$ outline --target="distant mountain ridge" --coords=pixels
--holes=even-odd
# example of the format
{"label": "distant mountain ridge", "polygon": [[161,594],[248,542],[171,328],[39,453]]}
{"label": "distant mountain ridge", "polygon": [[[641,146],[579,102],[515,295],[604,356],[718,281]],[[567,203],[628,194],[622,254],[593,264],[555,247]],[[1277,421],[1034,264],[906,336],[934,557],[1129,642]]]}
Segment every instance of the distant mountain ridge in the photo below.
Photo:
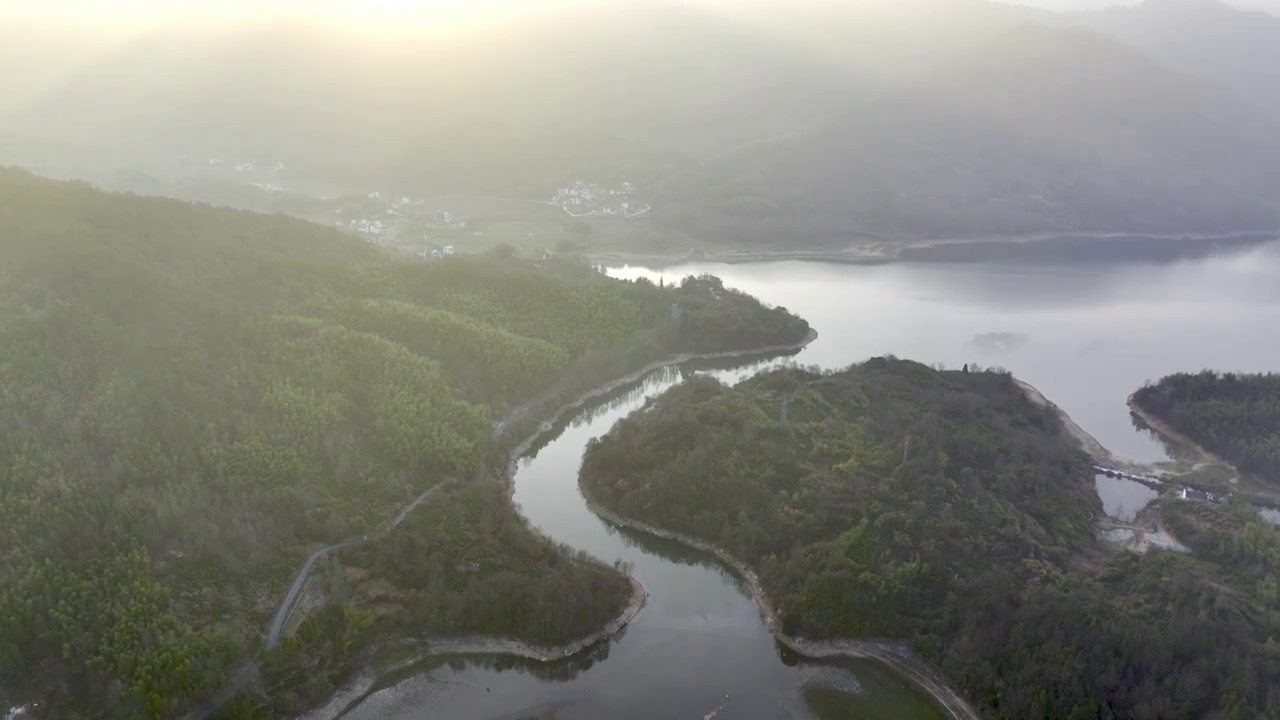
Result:
{"label": "distant mountain ridge", "polygon": [[1217,0],[1147,0],[1139,5],[1075,14],[1074,19],[1085,27],[1101,32],[1138,49],[1175,70],[1222,86],[1275,112],[1280,112],[1280,17],[1260,11],[1243,11]]}
{"label": "distant mountain ridge", "polygon": [[955,59],[928,80],[906,90],[886,91],[857,103],[839,118],[789,140],[745,148],[671,179],[655,207],[657,221],[715,240],[786,246],[804,241],[829,246],[885,239],[1116,230],[1175,232],[1280,228],[1280,146],[1271,120],[1229,94],[1178,75],[1097,34],[1027,25],[986,42],[979,51]]}
{"label": "distant mountain ridge", "polygon": [[843,69],[819,66],[808,52],[762,34],[759,29],[720,22],[694,10],[673,7],[670,13],[629,14],[599,8],[568,18],[563,26],[551,23],[494,31],[479,41],[368,48],[306,27],[272,26],[228,33],[156,33],[87,70],[48,97],[9,117],[10,129],[60,141],[114,143],[127,156],[239,156],[247,160],[279,159],[299,173],[362,184],[403,187],[418,192],[496,192],[537,196],[579,176],[613,179],[651,179],[744,141],[787,131],[826,114],[831,86],[842,83]]}
{"label": "distant mountain ridge", "polygon": [[0,124],[0,163],[59,159],[58,170],[89,161],[172,176],[211,159],[288,164],[290,189],[389,190],[415,195],[472,194],[541,199],[571,180],[639,182],[656,194],[650,221],[717,242],[817,246],[908,238],[1097,231],[1206,233],[1279,228],[1280,90],[1266,70],[1280,66],[1280,19],[1239,11],[1211,0],[1150,0],[1141,6],[1088,13],[1055,13],[982,0],[855,0],[841,5],[799,4],[782,15],[742,3],[734,16],[658,0],[597,6],[464,39],[405,45],[370,46],[315,30],[284,25],[227,32],[157,33],[89,68]]}

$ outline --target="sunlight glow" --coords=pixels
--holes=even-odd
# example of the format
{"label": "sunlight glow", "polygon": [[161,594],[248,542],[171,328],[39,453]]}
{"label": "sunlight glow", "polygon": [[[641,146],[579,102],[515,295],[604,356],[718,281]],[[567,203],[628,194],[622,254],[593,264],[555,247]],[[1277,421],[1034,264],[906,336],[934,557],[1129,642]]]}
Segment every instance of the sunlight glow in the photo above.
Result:
{"label": "sunlight glow", "polygon": [[0,0],[0,20],[15,20],[27,23],[92,28],[113,33],[124,31],[145,31],[176,25],[238,24],[264,22],[286,22],[329,26],[358,33],[395,34],[450,31],[465,27],[517,19],[524,15],[580,4],[581,0],[147,0]]}

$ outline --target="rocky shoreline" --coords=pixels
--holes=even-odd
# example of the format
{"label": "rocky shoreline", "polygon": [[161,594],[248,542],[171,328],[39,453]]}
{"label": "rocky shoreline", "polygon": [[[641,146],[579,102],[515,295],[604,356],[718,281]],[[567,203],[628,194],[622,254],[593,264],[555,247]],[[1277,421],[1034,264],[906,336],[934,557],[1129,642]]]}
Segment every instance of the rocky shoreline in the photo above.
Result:
{"label": "rocky shoreline", "polygon": [[813,641],[790,636],[782,632],[779,616],[753,569],[724,550],[691,537],[620,516],[604,507],[582,487],[584,498],[592,512],[611,523],[682,543],[690,547],[713,555],[745,581],[769,631],[780,643],[802,656],[813,658],[848,657],[873,659],[882,662],[913,681],[928,694],[955,720],[979,720],[980,716],[965,699],[949,686],[944,678],[918,658],[904,641],[876,640]]}
{"label": "rocky shoreline", "polygon": [[1048,399],[1036,388],[1027,382],[1014,379],[1023,390],[1032,402],[1039,406],[1048,408],[1055,412],[1062,422],[1065,430],[1078,442],[1081,448],[1098,462],[1109,465],[1130,465],[1119,460],[1096,439],[1075,422],[1069,415],[1057,405]]}
{"label": "rocky shoreline", "polygon": [[385,647],[392,648],[413,646],[422,648],[411,657],[375,671],[366,670],[350,680],[335,692],[325,704],[300,716],[295,720],[336,720],[353,704],[368,694],[374,687],[380,675],[395,673],[431,657],[449,655],[499,655],[522,658],[547,663],[559,661],[577,654],[589,647],[614,637],[637,616],[647,600],[648,593],[636,579],[629,578],[632,590],[629,600],[622,613],[598,632],[576,641],[556,647],[543,647],[512,639],[475,637],[444,638],[403,641]]}

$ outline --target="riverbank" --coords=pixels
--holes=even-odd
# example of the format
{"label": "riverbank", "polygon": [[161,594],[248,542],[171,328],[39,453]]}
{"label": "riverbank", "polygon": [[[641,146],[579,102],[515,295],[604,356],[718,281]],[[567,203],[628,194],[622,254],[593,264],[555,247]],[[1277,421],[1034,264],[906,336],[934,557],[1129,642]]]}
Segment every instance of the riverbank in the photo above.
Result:
{"label": "riverbank", "polygon": [[556,647],[543,647],[511,639],[501,639],[474,637],[430,639],[414,642],[415,646],[426,645],[415,659],[401,662],[389,670],[406,667],[428,657],[443,655],[505,655],[548,663],[566,659],[579,653],[595,644],[612,638],[635,619],[647,601],[648,593],[636,578],[628,578],[632,590],[627,604],[619,615],[598,632],[576,641]]}
{"label": "riverbank", "polygon": [[1221,465],[1230,468],[1238,477],[1239,473],[1231,463],[1202,447],[1190,438],[1175,429],[1167,423],[1142,408],[1136,400],[1135,394],[1130,394],[1126,400],[1126,404],[1131,413],[1149,427],[1167,442],[1183,447],[1199,456],[1194,464],[1193,470],[1211,464]]}
{"label": "riverbank", "polygon": [[463,637],[413,640],[390,645],[383,649],[416,648],[412,656],[377,670],[366,669],[339,688],[325,704],[299,716],[294,720],[338,720],[347,709],[373,691],[380,676],[399,672],[432,657],[451,655],[499,655],[549,663],[571,657],[596,644],[613,638],[635,619],[647,601],[648,593],[636,578],[628,578],[632,589],[628,602],[621,613],[598,632],[576,641],[558,647],[543,647],[508,638]]}
{"label": "riverbank", "polygon": [[1015,378],[1015,382],[1026,394],[1034,404],[1051,409],[1061,420],[1065,429],[1078,443],[1083,450],[1101,464],[1111,467],[1126,466],[1121,469],[1140,469],[1132,464],[1120,461],[1096,439],[1071,418],[1062,408],[1051,401],[1041,392],[1031,384]]}
{"label": "riverbank", "polygon": [[[334,720],[373,689],[379,676],[395,672],[433,656],[444,655],[506,655],[544,662],[553,662],[570,657],[597,643],[613,638],[640,613],[648,594],[636,578],[628,577],[632,590],[629,600],[619,615],[598,632],[576,641],[555,647],[541,647],[511,639],[474,637],[429,639],[408,641],[409,646],[427,646],[411,658],[377,670],[365,668],[335,691],[324,704],[300,716],[296,720]],[[797,343],[718,353],[686,353],[652,362],[637,370],[596,387],[563,404],[547,416],[510,451],[504,477],[509,500],[514,494],[514,481],[519,461],[542,436],[549,432],[568,415],[581,409],[593,400],[639,381],[649,374],[662,368],[700,360],[720,360],[797,352],[816,340],[818,333],[812,329]],[[495,425],[494,436],[500,436],[520,418],[563,392],[563,383],[536,399],[512,410],[504,419]],[[384,646],[380,649],[403,647],[403,643]]]}
{"label": "riverbank", "polygon": [[[563,405],[546,418],[511,451],[506,477],[509,495],[514,494],[514,479],[519,459],[544,435],[551,430],[569,414],[580,410],[591,401],[611,393],[621,388],[638,382],[651,373],[663,368],[698,361],[713,361],[799,352],[818,338],[818,332],[811,328],[804,339],[796,343],[742,350],[713,353],[685,353],[649,363],[640,369],[588,391]],[[499,425],[499,433],[515,418],[509,418]],[[535,403],[520,408],[519,413],[527,412]]]}
{"label": "riverbank", "polygon": [[844,248],[806,249],[750,248],[696,248],[664,253],[647,253],[614,251],[589,254],[589,259],[596,265],[636,265],[658,269],[693,262],[733,264],[788,261],[818,262],[858,265],[879,265],[902,262],[997,262],[1166,261],[1199,256],[1227,249],[1242,249],[1280,240],[1280,231],[1248,231],[1222,234],[1177,235],[1124,232],[1100,233],[1043,233],[997,237],[975,237],[879,239]]}
{"label": "riverbank", "polygon": [[1126,402],[1132,415],[1143,423],[1166,443],[1178,449],[1180,457],[1178,461],[1160,467],[1166,477],[1172,477],[1194,489],[1205,490],[1220,494],[1233,494],[1259,507],[1268,508],[1280,506],[1280,492],[1272,485],[1262,481],[1258,478],[1242,474],[1231,462],[1208,450],[1143,408],[1136,400],[1134,395],[1130,395]]}
{"label": "riverbank", "polygon": [[589,495],[586,488],[578,484],[591,511],[610,523],[678,542],[711,555],[730,568],[745,582],[769,632],[777,641],[799,655],[812,658],[850,657],[875,659],[911,680],[955,720],[979,720],[980,716],[962,696],[950,687],[945,678],[918,658],[904,641],[869,640],[812,641],[790,636],[782,632],[779,615],[752,568],[724,550],[683,534],[666,530],[621,516],[604,507]]}

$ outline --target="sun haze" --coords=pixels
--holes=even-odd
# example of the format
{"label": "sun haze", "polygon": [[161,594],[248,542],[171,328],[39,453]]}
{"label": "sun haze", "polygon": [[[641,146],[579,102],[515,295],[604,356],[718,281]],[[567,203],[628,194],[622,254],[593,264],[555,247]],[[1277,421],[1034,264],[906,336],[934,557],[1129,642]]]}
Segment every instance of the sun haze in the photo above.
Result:
{"label": "sun haze", "polygon": [[578,0],[541,0],[535,3],[516,0],[275,0],[271,2],[256,2],[252,0],[173,0],[45,0],[39,3],[30,3],[23,0],[6,0],[0,4],[0,17],[35,23],[97,28],[107,34],[148,30],[168,25],[199,23],[233,24],[269,21],[297,21],[362,32],[400,34],[445,31],[572,4]]}

